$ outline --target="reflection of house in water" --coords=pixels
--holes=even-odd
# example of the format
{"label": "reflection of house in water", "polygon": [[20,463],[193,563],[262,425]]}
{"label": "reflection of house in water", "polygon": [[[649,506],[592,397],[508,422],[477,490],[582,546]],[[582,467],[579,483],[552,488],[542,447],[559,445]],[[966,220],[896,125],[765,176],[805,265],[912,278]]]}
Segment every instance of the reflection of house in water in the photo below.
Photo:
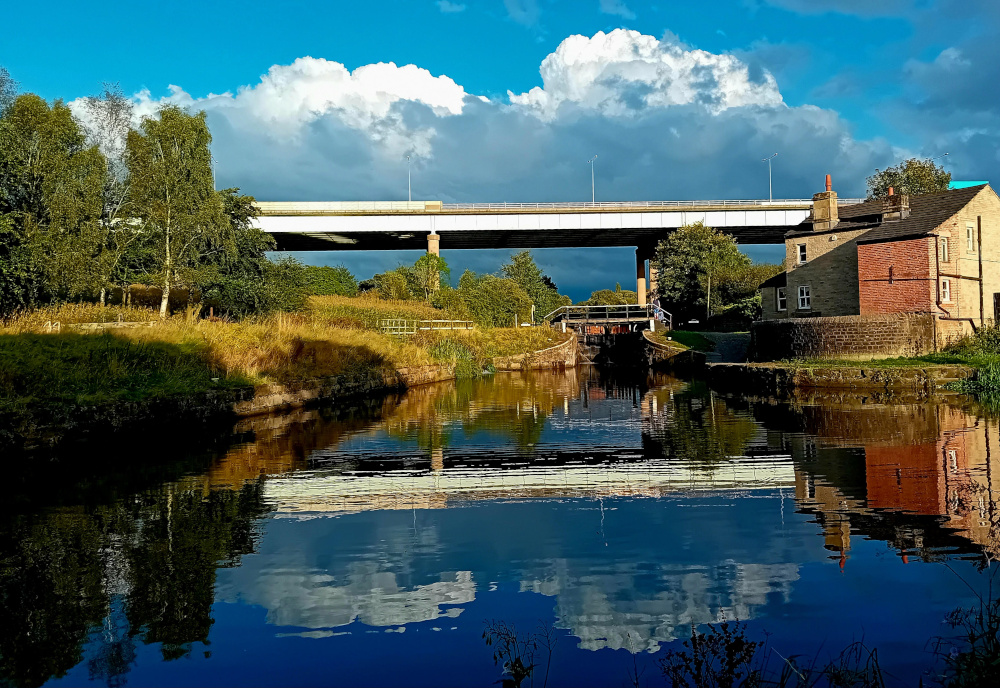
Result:
{"label": "reflection of house in water", "polygon": [[1000,440],[996,423],[946,403],[929,401],[900,404],[861,403],[860,399],[833,402],[829,399],[820,404],[786,407],[756,406],[755,415],[769,426],[777,409],[783,416],[781,427],[796,426],[806,435],[786,437],[796,461],[796,495],[804,509],[817,512],[825,531],[828,548],[845,554],[850,548],[851,532],[891,542],[904,557],[916,553],[929,557],[939,550],[998,553],[994,484],[995,450]]}

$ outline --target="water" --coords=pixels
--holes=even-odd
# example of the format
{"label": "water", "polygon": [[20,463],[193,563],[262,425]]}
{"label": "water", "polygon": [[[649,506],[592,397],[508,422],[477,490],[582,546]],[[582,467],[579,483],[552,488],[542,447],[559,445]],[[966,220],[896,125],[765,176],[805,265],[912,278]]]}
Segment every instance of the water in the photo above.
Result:
{"label": "water", "polygon": [[[177,428],[133,438],[125,446],[94,443],[72,448],[55,464],[11,465],[0,536],[0,677],[17,685],[492,685],[501,677],[482,635],[490,620],[513,624],[523,633],[550,626],[553,642],[548,685],[625,685],[636,667],[643,685],[664,685],[657,662],[699,625],[738,619],[782,654],[827,660],[858,638],[876,648],[890,684],[914,684],[936,665],[928,640],[953,634],[943,617],[987,589],[986,561],[998,553],[993,471],[1000,435],[996,419],[959,397],[934,401],[842,396],[782,402],[720,397],[699,384],[663,377],[628,381],[587,370],[430,386],[344,410],[311,410],[244,421],[232,432]],[[539,651],[536,685],[541,685],[548,653]]]}

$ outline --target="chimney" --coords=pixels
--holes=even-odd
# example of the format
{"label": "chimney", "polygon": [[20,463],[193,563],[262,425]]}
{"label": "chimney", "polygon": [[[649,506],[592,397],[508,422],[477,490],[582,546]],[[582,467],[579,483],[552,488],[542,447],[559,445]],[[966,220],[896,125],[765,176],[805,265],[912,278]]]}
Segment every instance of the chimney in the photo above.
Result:
{"label": "chimney", "polygon": [[905,219],[910,215],[909,200],[908,195],[903,194],[899,195],[894,194],[893,186],[888,188],[888,196],[883,199],[882,206],[882,221],[896,221]]}
{"label": "chimney", "polygon": [[813,202],[812,214],[813,224],[813,231],[826,231],[835,227],[839,223],[838,215],[837,194],[832,189],[831,175],[826,174],[826,191],[813,195]]}

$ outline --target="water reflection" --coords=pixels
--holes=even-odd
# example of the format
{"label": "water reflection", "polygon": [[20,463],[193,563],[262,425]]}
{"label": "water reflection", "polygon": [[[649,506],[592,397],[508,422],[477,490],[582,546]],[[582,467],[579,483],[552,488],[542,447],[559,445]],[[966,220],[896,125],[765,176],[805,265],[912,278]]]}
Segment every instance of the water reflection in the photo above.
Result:
{"label": "water reflection", "polygon": [[[347,411],[311,410],[244,421],[210,450],[175,448],[177,468],[160,467],[170,478],[154,487],[126,488],[112,480],[89,488],[80,504],[66,503],[67,487],[49,507],[35,501],[0,519],[0,677],[16,685],[39,685],[54,677],[122,685],[133,671],[162,684],[184,663],[155,664],[143,647],[155,647],[160,662],[187,657],[206,678],[230,636],[252,632],[226,620],[241,607],[262,609],[270,643],[291,638],[334,643],[368,630],[458,630],[478,640],[480,621],[498,598],[515,618],[530,598],[549,600],[554,624],[574,637],[576,651],[628,648],[653,651],[699,624],[727,619],[792,618],[791,632],[807,636],[818,617],[843,613],[818,601],[838,584],[816,570],[870,575],[871,553],[858,543],[882,540],[902,563],[998,555],[992,455],[1000,440],[997,419],[954,398],[889,400],[847,395],[786,401],[721,397],[702,385],[660,376],[636,380],[615,379],[587,370],[428,386]],[[445,656],[450,646],[410,634],[406,643]],[[848,598],[852,615],[873,607],[871,598]],[[926,567],[911,583],[924,586],[939,568]],[[264,644],[277,667],[284,646]],[[904,606],[880,610],[904,618]],[[377,655],[381,635],[366,641]],[[961,600],[939,600],[948,609]]]}

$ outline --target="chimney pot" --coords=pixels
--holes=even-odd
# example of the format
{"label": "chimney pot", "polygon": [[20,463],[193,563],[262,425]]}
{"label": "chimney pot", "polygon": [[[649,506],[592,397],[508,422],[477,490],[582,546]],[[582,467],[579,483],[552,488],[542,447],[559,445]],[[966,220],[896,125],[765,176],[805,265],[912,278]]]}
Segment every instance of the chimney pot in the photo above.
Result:
{"label": "chimney pot", "polygon": [[832,184],[831,175],[827,173],[825,183],[826,181],[826,191],[828,192],[832,191]]}
{"label": "chimney pot", "polygon": [[893,187],[889,187],[888,192],[889,197],[894,195],[894,191]]}

